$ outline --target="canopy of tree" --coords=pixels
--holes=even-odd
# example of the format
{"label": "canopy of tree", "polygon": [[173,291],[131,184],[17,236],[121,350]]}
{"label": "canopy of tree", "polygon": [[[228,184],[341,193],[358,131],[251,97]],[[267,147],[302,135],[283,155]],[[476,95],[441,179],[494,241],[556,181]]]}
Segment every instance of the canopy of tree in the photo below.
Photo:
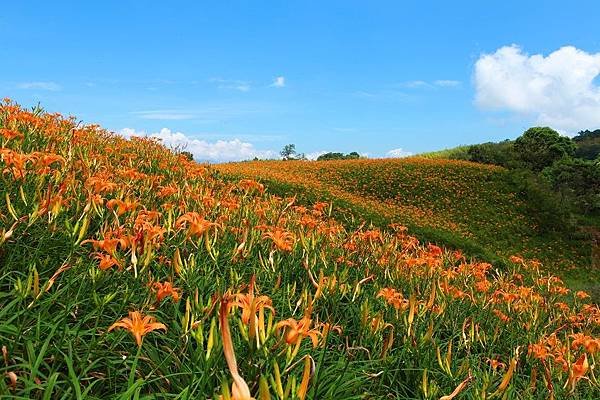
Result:
{"label": "canopy of tree", "polygon": [[565,136],[561,136],[558,132],[548,127],[534,127],[525,131],[523,135],[516,139],[514,146],[515,153],[519,160],[529,169],[536,171],[540,171],[550,166],[555,162],[566,157],[572,157],[575,153],[576,146],[571,139]]}
{"label": "canopy of tree", "polygon": [[573,140],[577,146],[575,153],[576,157],[584,159],[591,160],[597,159],[600,155],[600,129],[592,131],[587,130],[579,132],[579,134],[573,138]]}
{"label": "canopy of tree", "polygon": [[360,155],[356,152],[352,152],[347,154],[336,152],[330,152],[322,155],[317,158],[317,161],[332,160],[339,160],[356,159],[360,158]]}

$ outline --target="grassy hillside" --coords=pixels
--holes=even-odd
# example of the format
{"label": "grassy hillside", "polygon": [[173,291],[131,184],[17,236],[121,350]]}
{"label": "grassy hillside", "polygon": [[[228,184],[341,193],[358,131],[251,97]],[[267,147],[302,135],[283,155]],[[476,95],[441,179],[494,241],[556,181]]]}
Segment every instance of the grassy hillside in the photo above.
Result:
{"label": "grassy hillside", "polygon": [[432,159],[467,159],[468,157],[467,152],[471,146],[467,145],[463,145],[461,146],[435,151],[418,154],[418,157]]}
{"label": "grassy hillside", "polygon": [[[0,397],[18,399],[295,399],[422,399],[541,398],[599,399],[600,386],[595,377],[600,340],[600,310],[584,292],[570,292],[561,280],[542,271],[538,264],[514,256],[502,270],[454,251],[422,243],[399,225],[388,231],[366,226],[350,230],[329,216],[329,204],[306,206],[270,194],[254,180],[223,181],[211,169],[192,162],[149,139],[126,140],[94,126],[82,126],[60,116],[24,110],[8,101],[0,105],[0,343],[2,348]],[[365,179],[348,173],[347,182]]]}
{"label": "grassy hillside", "polygon": [[301,194],[307,198],[334,201],[339,208],[348,210],[359,220],[365,219],[381,226],[397,223],[405,225],[423,239],[462,249],[475,256],[493,262],[499,262],[514,254],[543,261],[546,266],[560,271],[576,285],[587,284],[596,291],[598,282],[587,271],[591,263],[591,239],[582,232],[540,233],[539,225],[545,216],[536,214],[537,205],[523,199],[507,171],[499,167],[454,160],[416,158],[394,159],[313,162],[291,161],[267,161],[232,163],[217,166],[218,170],[226,174],[261,179],[273,190],[286,195]]}

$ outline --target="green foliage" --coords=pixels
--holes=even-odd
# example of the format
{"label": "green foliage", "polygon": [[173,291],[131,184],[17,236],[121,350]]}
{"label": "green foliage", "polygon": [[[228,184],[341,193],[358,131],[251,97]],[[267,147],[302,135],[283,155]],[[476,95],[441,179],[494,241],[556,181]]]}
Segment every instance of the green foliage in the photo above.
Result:
{"label": "green foliage", "polygon": [[491,142],[469,146],[467,153],[469,162],[470,161],[486,164],[490,164],[508,167],[514,166],[516,157],[514,147],[514,142],[509,140],[496,143]]}
{"label": "green foliage", "polygon": [[508,172],[507,176],[518,194],[523,201],[525,213],[536,222],[541,234],[546,234],[550,232],[568,232],[572,227],[569,220],[571,209],[568,203],[561,201],[561,196],[557,193],[553,191],[549,184],[545,180],[541,179],[533,172],[525,169],[515,169]]}
{"label": "green foliage", "polygon": [[440,150],[432,152],[422,153],[417,156],[430,159],[443,159],[466,160],[470,160],[469,156],[468,151],[471,146],[465,145],[453,148]]}
{"label": "green foliage", "polygon": [[295,144],[286,144],[280,152],[280,154],[284,160],[287,160],[294,159],[296,154]]}
{"label": "green foliage", "polygon": [[566,157],[572,157],[575,153],[576,146],[568,137],[562,136],[554,130],[548,127],[533,127],[524,132],[515,142],[514,147],[517,157],[523,164],[527,168],[533,171],[540,171],[551,165],[556,161]]}
{"label": "green foliage", "polygon": [[562,199],[571,202],[586,214],[600,210],[600,165],[594,162],[581,159],[562,159],[543,171],[546,178],[551,182],[553,189],[561,195]]}
{"label": "green foliage", "polygon": [[[480,163],[502,166],[512,170],[511,179],[519,188],[519,192],[524,196],[531,199],[538,198],[541,209],[539,215],[544,215],[552,220],[540,220],[540,227],[544,230],[555,230],[560,228],[565,220],[565,213],[570,212],[587,216],[600,211],[600,191],[598,183],[598,170],[600,166],[600,130],[581,132],[572,140],[547,127],[535,127],[529,129],[515,141],[507,140],[495,143],[491,142],[468,146],[465,153],[449,150],[433,153],[448,158],[455,158],[459,155],[467,160]],[[555,219],[549,217],[553,211],[552,202],[557,202]],[[527,173],[532,170],[535,174]]]}
{"label": "green foliage", "polygon": [[193,161],[194,157],[192,153],[188,151],[181,151],[180,154],[186,157],[187,160]]}
{"label": "green foliage", "polygon": [[576,157],[588,160],[593,160],[600,157],[600,129],[596,129],[598,130],[592,131],[587,130],[579,132],[579,134],[573,138],[573,140],[577,147],[575,153]]}
{"label": "green foliage", "polygon": [[352,152],[347,154],[336,152],[330,152],[319,156],[316,161],[337,160],[359,159],[360,157],[359,153],[355,152]]}

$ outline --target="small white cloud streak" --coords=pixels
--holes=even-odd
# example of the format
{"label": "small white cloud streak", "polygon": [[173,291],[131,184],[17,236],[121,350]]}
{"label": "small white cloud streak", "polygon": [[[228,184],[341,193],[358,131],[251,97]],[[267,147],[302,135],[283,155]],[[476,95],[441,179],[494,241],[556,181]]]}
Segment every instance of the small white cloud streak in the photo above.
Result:
{"label": "small white cloud streak", "polygon": [[48,81],[47,82],[41,81],[37,81],[35,82],[24,82],[17,85],[18,89],[33,90],[58,91],[62,89],[60,85],[54,82]]}
{"label": "small white cloud streak", "polygon": [[163,128],[158,132],[148,134],[143,131],[137,131],[131,128],[124,128],[118,133],[128,139],[133,136],[158,138],[165,146],[191,152],[196,160],[200,161],[223,162],[248,160],[256,157],[262,159],[277,158],[277,153],[270,150],[257,150],[252,143],[244,142],[239,139],[225,140],[219,140],[212,142],[191,138],[180,132],[174,132],[167,128]]}
{"label": "small white cloud streak", "polygon": [[432,86],[427,82],[422,80],[412,80],[414,81],[409,81],[403,84],[403,86],[410,88],[415,88],[428,87]]}
{"label": "small white cloud streak", "polygon": [[445,87],[457,87],[461,85],[461,82],[457,80],[437,80],[433,82],[436,86]]}
{"label": "small white cloud streak", "polygon": [[278,88],[282,88],[286,86],[285,77],[283,76],[279,76],[274,78],[272,83],[270,86]]}
{"label": "small white cloud streak", "polygon": [[236,91],[246,92],[250,91],[251,87],[250,83],[246,81],[238,80],[227,79],[217,78],[213,78],[209,80],[218,84],[217,86],[219,89],[238,90]]}

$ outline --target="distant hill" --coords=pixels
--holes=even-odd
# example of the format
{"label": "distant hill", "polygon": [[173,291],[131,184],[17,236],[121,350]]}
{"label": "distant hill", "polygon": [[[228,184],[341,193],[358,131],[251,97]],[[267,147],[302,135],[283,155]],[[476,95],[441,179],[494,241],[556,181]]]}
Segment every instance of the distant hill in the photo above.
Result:
{"label": "distant hill", "polygon": [[415,157],[402,159],[367,159],[327,162],[329,163],[266,161],[223,164],[215,167],[221,172],[230,175],[257,178],[267,185],[270,191],[285,195],[296,195],[309,200],[331,200],[337,208],[345,209],[348,213],[338,216],[348,220],[354,218],[355,223],[365,220],[381,225],[399,222],[424,239],[462,249],[481,258],[498,262],[514,253],[542,260],[553,268],[568,269],[573,266],[586,268],[590,263],[590,244],[588,240],[574,238],[573,233],[541,232],[540,225],[546,217],[537,211],[538,204],[523,194],[511,177],[509,171],[501,167],[454,160]]}

